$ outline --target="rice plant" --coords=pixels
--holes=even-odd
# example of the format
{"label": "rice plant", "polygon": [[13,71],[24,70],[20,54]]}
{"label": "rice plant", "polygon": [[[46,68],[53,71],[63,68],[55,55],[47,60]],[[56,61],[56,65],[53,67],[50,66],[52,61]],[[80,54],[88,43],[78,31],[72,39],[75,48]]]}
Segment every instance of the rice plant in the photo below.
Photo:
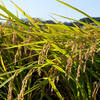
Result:
{"label": "rice plant", "polygon": [[[53,14],[62,18],[69,19],[75,21],[84,25],[84,28],[81,28],[74,24],[74,27],[64,25],[64,24],[58,21],[54,22],[57,24],[45,24],[38,20],[33,19],[27,14],[18,6],[13,2],[11,1],[14,6],[30,21],[27,23],[21,20],[16,16],[8,10],[4,4],[0,4],[0,9],[5,12],[6,15],[0,13],[1,18],[7,20],[0,25],[0,100],[55,100],[99,100],[100,98],[99,94],[100,82],[100,73],[99,75],[100,67],[100,28],[95,26],[91,24],[86,23],[58,14]],[[93,21],[96,25],[100,26],[100,22],[97,21],[84,12],[60,0],[55,0],[75,10],[84,15]]]}

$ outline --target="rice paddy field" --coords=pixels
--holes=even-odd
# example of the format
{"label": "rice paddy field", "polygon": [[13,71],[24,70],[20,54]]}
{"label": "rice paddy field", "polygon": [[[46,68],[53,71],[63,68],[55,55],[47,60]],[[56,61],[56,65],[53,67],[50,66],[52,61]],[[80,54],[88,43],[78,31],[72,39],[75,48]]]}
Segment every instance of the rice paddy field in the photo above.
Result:
{"label": "rice paddy field", "polygon": [[0,9],[6,13],[5,15],[0,13],[1,18],[7,20],[0,25],[0,100],[100,100],[100,22],[97,21],[84,12],[64,2],[57,0],[58,2],[75,10],[84,15],[93,21],[98,27],[94,26],[94,25],[75,20],[61,15],[55,15],[57,16],[75,21],[84,25],[84,28],[81,28],[74,24],[74,27],[64,25],[64,24],[58,21],[55,21],[56,24],[45,24],[38,20],[35,20],[25,13],[21,8],[11,1],[14,6],[30,21],[27,23],[21,20],[5,7],[3,3],[0,5]]}

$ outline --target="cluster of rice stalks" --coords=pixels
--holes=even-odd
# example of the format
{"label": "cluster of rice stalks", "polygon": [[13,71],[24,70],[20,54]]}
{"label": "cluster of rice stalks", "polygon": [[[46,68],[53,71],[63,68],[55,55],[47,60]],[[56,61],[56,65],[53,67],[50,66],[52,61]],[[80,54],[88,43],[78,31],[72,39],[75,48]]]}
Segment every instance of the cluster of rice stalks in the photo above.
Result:
{"label": "cluster of rice stalks", "polygon": [[[20,8],[12,2],[15,6],[17,8],[22,12],[29,21],[28,23],[22,21],[7,9],[4,5],[0,5],[0,9],[4,11],[7,15],[0,14],[1,18],[5,18],[6,22],[0,25],[0,99],[5,100],[42,100],[51,100],[55,99],[66,100],[96,100],[96,98],[100,98],[99,94],[100,82],[100,73],[99,75],[100,67],[100,28],[86,23],[82,22],[56,14],[58,16],[79,22],[85,26],[85,28],[79,28],[76,24],[75,27],[66,26],[62,23],[56,22],[56,24],[44,24],[38,20],[36,21],[29,16]],[[83,14],[90,18],[90,19],[100,27],[100,23],[93,19],[89,16],[83,12],[59,0],[56,0],[59,2],[70,7]]]}

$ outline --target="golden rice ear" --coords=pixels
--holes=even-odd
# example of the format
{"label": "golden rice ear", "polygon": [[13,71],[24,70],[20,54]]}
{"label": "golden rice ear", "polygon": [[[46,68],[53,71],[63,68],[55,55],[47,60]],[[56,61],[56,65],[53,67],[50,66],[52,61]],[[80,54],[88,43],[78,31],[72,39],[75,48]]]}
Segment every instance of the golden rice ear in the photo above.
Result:
{"label": "golden rice ear", "polygon": [[[50,43],[46,44],[44,44],[43,47],[43,49],[40,53],[39,57],[38,58],[38,64],[43,64],[45,59],[46,57],[47,59],[47,55],[50,48]],[[38,75],[41,76],[41,68],[38,68],[37,71],[38,71]]]}
{"label": "golden rice ear", "polygon": [[80,75],[80,71],[81,67],[80,64],[77,69],[77,72],[76,83],[78,83]]}
{"label": "golden rice ear", "polygon": [[70,79],[69,75],[70,76],[73,63],[73,60],[71,55],[67,60],[67,62],[66,69],[65,69],[68,75],[66,76],[68,76],[68,80]]}
{"label": "golden rice ear", "polygon": [[14,75],[9,84],[9,88],[7,98],[7,100],[13,100],[12,91],[13,93],[13,84],[14,78],[18,76],[19,72],[15,72]]}
{"label": "golden rice ear", "polygon": [[98,82],[94,81],[96,82],[93,82],[93,88],[92,97],[95,99],[93,100],[97,100],[97,94],[100,87],[100,81]]}
{"label": "golden rice ear", "polygon": [[28,80],[32,75],[32,74],[34,71],[34,69],[31,69],[24,78],[22,82],[22,87],[18,96],[18,100],[24,100],[24,93],[27,86]]}

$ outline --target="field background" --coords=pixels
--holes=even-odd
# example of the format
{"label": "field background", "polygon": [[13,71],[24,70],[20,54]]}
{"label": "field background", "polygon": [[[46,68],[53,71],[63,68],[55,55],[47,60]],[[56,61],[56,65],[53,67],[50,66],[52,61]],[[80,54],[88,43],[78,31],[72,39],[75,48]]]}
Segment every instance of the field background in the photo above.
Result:
{"label": "field background", "polygon": [[60,15],[55,14],[55,15],[65,19],[69,19],[81,24],[85,27],[79,27],[77,24],[73,23],[73,26],[68,26],[60,22],[55,19],[55,24],[42,23],[40,20],[32,18],[27,14],[17,5],[11,1],[11,2],[28,20],[28,22],[23,21],[17,16],[12,13],[6,7],[3,2],[0,5],[0,9],[7,14],[0,13],[1,19],[6,19],[6,21],[0,25],[0,99],[3,100],[60,100],[99,100],[100,96],[99,92],[100,92],[100,55],[100,22],[91,17],[84,12],[60,0],[55,0],[66,6],[77,11],[90,19],[94,23],[90,24],[82,21],[80,21]]}

